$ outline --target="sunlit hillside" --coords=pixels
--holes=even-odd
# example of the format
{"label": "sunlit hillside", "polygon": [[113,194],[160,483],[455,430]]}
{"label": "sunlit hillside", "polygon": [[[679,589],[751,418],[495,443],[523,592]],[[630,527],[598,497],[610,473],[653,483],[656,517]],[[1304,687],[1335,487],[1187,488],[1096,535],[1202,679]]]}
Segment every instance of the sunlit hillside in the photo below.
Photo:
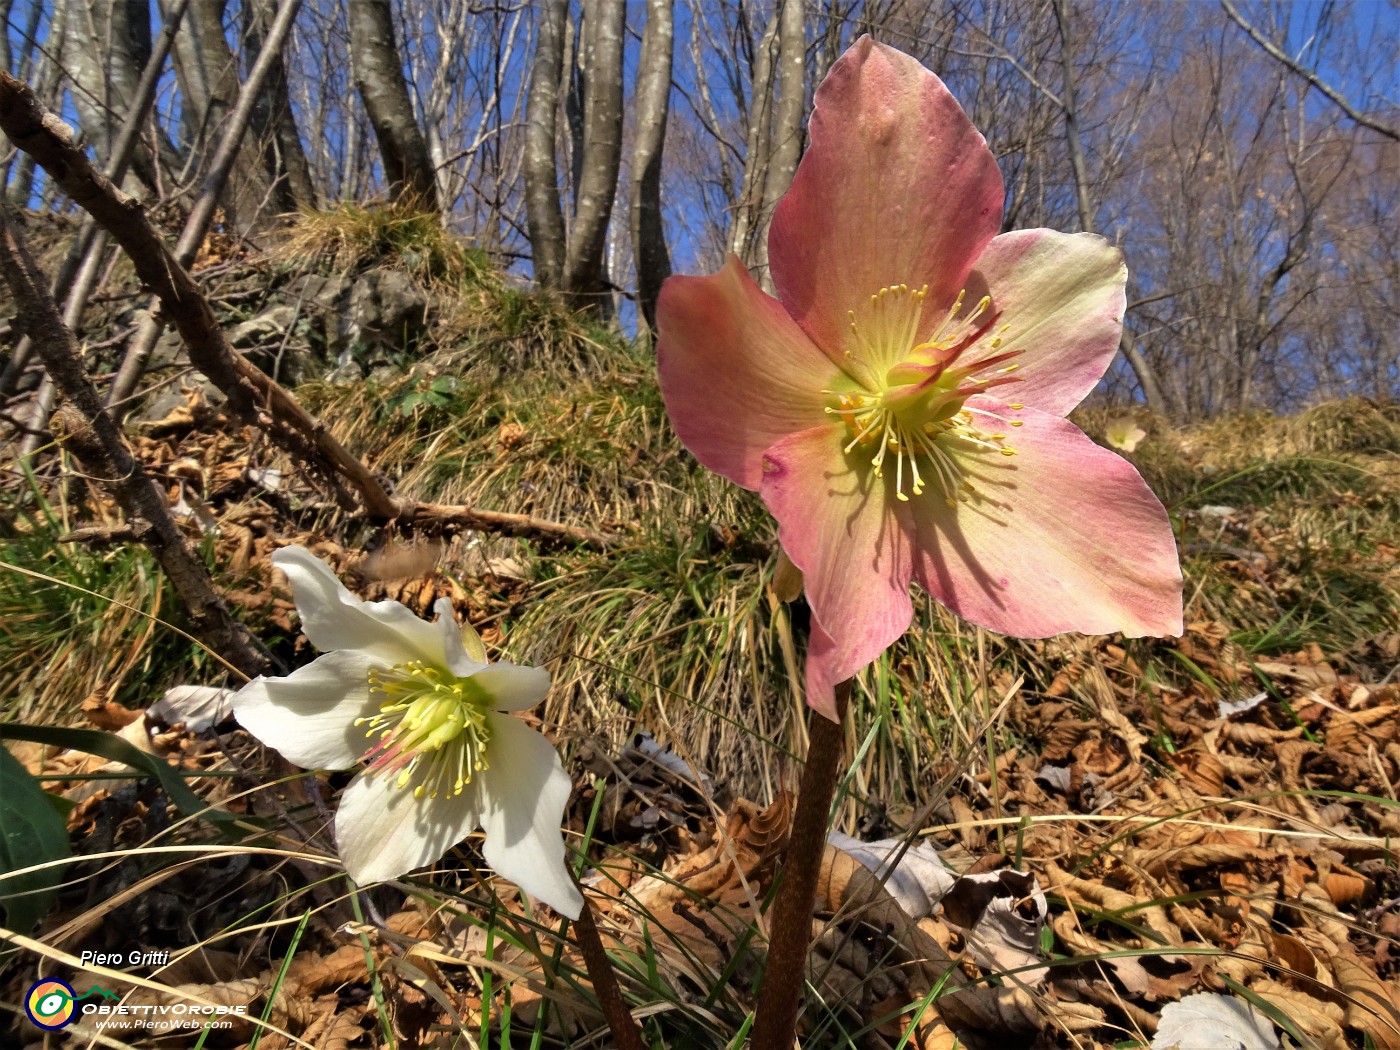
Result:
{"label": "sunlit hillside", "polygon": [[[1050,1045],[1119,1045],[1163,998],[1229,986],[1264,1009],[1303,1002],[1329,1020],[1293,1021],[1297,1032],[1384,1033],[1363,1014],[1329,1006],[1377,995],[1392,967],[1375,907],[1399,891],[1385,844],[1394,833],[1396,647],[1400,639],[1400,417],[1392,406],[1351,399],[1281,418],[1257,413],[1177,428],[1141,410],[1085,409],[1078,421],[1098,439],[1129,417],[1140,434],[1130,457],[1167,504],[1186,568],[1186,636],[1175,640],[1066,637],[1023,643],[968,627],[926,598],[916,605],[915,629],[861,676],[852,711],[835,827],[863,841],[895,840],[938,851],[955,873],[1003,864],[1038,878],[1049,911],[996,950],[977,956],[943,912],[881,947],[857,919],[880,895],[829,856],[837,921],[822,1009],[807,1018],[815,1045],[942,1044],[903,954],[911,937],[928,937],[985,976],[1050,959],[1020,999],[973,1002],[1012,1033],[1044,1023]],[[808,610],[776,599],[774,528],[759,500],[701,469],[673,437],[659,398],[651,351],[496,273],[456,242],[405,242],[352,255],[326,250],[325,218],[306,222],[271,256],[240,261],[220,281],[295,289],[309,276],[407,273],[431,305],[411,355],[388,353],[368,379],[306,379],[296,397],[402,495],[570,525],[598,541],[467,528],[426,536],[371,525],[232,418],[193,377],[172,372],[168,398],[132,425],[133,443],[233,607],[289,666],[309,658],[271,552],[304,543],[365,598],[392,598],[425,615],[445,595],[495,654],[548,667],[555,683],[538,717],[561,747],[578,789],[568,815],[571,849],[587,881],[603,890],[629,999],[660,1008],[645,1027],[658,1046],[728,1046],[751,1005],[755,952],[740,927],[768,877],[763,844],[781,833],[806,736],[796,672],[807,643]],[[35,470],[7,485],[0,589],[0,667],[11,720],[56,728],[15,752],[64,799],[74,851],[104,855],[76,866],[40,929],[49,958],[140,942],[175,953],[140,1001],[162,1001],[158,989],[200,985],[213,1000],[248,1002],[281,1029],[309,1040],[328,1029],[363,1045],[418,1040],[456,1015],[486,1039],[568,1045],[597,1020],[558,926],[521,910],[507,886],[480,882],[478,849],[467,842],[415,889],[346,898],[321,810],[343,780],[292,770],[227,720],[196,733],[159,701],[171,687],[238,683],[195,643],[151,556],[105,537],[120,513],[95,482]],[[181,800],[121,766],[132,741],[237,821],[181,820]],[[309,324],[272,335],[290,369],[322,352]],[[245,306],[234,295],[222,323],[236,331],[284,308],[285,290]],[[349,910],[373,906],[392,930],[345,938]],[[288,970],[240,961],[289,955]],[[165,913],[153,912],[142,886],[157,886]],[[100,746],[60,726],[100,730]]]}

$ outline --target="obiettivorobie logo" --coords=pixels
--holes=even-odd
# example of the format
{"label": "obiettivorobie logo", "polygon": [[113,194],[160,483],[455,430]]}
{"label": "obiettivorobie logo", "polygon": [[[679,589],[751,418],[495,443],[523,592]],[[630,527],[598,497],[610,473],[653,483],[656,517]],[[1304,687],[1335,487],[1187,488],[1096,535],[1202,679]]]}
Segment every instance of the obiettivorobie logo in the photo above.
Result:
{"label": "obiettivorobie logo", "polygon": [[34,983],[27,992],[25,999],[25,1008],[30,1021],[38,1027],[47,1030],[61,1030],[73,1022],[78,1014],[77,1003],[90,998],[99,998],[106,1001],[120,1001],[120,995],[95,985],[80,997],[69,984],[57,979],[44,979]]}
{"label": "obiettivorobie logo", "polygon": [[58,1031],[74,1023],[81,1015],[101,1028],[111,1024],[165,1031],[187,1028],[231,1028],[233,1018],[247,1017],[248,1005],[240,1004],[227,1006],[207,1003],[141,1004],[122,1003],[120,994],[95,985],[79,996],[68,982],[48,977],[34,983],[25,995],[25,1008],[29,1019],[36,1027],[49,1031]]}

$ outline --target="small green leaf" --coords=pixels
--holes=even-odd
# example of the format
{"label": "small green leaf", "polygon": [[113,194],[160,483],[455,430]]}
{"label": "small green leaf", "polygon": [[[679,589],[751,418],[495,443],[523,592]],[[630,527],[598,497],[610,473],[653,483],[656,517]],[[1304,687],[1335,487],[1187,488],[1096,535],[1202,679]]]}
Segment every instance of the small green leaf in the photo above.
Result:
{"label": "small green leaf", "polygon": [[153,777],[159,781],[169,798],[185,816],[199,816],[225,828],[240,821],[235,815],[209,806],[187,786],[178,771],[162,760],[138,749],[115,734],[98,730],[6,723],[0,725],[0,740],[18,739],[80,751],[125,764],[141,775]]}
{"label": "small green leaf", "polygon": [[40,864],[68,859],[70,852],[65,822],[37,781],[5,747],[0,746],[0,909],[4,909],[7,928],[27,935],[52,904],[55,886],[64,878],[61,865],[11,878],[10,872]]}

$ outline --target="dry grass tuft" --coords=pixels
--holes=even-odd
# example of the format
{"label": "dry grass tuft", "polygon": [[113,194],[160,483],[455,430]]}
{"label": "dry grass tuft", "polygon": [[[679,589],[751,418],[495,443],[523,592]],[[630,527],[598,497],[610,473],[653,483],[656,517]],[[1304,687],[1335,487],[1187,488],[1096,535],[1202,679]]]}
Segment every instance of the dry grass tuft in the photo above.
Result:
{"label": "dry grass tuft", "polygon": [[454,285],[496,277],[485,254],[448,231],[435,211],[424,211],[410,203],[370,204],[343,203],[329,210],[303,209],[293,217],[284,235],[270,253],[272,262],[302,263],[308,260],[322,260],[338,271],[354,271],[370,265],[401,268],[423,282]]}
{"label": "dry grass tuft", "polygon": [[1289,451],[1335,454],[1351,453],[1373,455],[1400,454],[1400,405],[1359,398],[1318,405],[1286,421],[1295,447]]}

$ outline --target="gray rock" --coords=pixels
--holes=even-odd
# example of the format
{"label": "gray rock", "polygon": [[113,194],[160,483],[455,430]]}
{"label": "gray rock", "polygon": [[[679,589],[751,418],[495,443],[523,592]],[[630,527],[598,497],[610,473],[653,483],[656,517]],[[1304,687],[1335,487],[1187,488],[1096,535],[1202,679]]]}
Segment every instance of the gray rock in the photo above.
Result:
{"label": "gray rock", "polygon": [[411,348],[425,333],[428,302],[425,290],[401,270],[378,267],[351,277],[306,275],[289,284],[289,293],[299,299],[306,315],[311,339],[324,344],[326,363],[333,364],[332,381],[354,381],[388,362],[391,355]]}
{"label": "gray rock", "polygon": [[367,366],[379,365],[387,353],[408,350],[422,334],[426,325],[427,297],[422,288],[405,273],[391,268],[366,271],[357,278],[350,294],[348,326],[352,349],[357,345],[363,348],[363,363]]}

